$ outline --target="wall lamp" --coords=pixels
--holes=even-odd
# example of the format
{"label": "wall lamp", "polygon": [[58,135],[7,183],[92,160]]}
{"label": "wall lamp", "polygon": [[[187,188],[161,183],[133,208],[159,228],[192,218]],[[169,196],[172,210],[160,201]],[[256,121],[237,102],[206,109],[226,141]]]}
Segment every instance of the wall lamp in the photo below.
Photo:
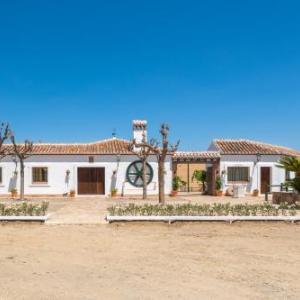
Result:
{"label": "wall lamp", "polygon": [[256,163],[260,162],[261,160],[262,155],[259,153],[257,153],[256,156]]}

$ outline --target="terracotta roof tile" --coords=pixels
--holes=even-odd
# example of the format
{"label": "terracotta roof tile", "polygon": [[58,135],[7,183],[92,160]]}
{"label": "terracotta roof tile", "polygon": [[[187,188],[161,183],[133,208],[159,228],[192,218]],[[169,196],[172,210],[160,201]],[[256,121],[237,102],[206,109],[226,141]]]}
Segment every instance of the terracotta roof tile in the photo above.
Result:
{"label": "terracotta roof tile", "polygon": [[215,159],[220,158],[220,153],[215,151],[198,151],[190,152],[182,151],[178,151],[173,155],[173,159],[175,160],[186,159],[192,159],[190,160],[196,159],[200,159],[198,160],[205,159]]}
{"label": "terracotta roof tile", "polygon": [[[51,155],[64,155],[79,154],[92,155],[103,154],[101,155],[110,154],[133,154],[128,150],[129,141],[114,138],[90,143],[83,144],[78,143],[74,144],[61,144],[51,143],[47,144],[41,143],[37,143],[33,145],[33,150],[32,155],[44,155],[46,154]],[[10,149],[13,147],[10,145],[5,146]]]}
{"label": "terracotta roof tile", "polygon": [[235,154],[250,155],[254,155],[258,154],[265,155],[277,155],[296,156],[300,156],[300,151],[298,151],[285,147],[268,144],[265,143],[241,139],[243,140],[214,140],[213,142],[214,144],[220,152],[220,154],[237,155]]}

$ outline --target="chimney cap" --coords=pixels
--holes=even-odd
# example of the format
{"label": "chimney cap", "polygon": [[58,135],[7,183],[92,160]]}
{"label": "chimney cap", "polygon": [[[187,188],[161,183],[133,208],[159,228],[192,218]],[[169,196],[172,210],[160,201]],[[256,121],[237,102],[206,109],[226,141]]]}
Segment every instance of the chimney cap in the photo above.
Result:
{"label": "chimney cap", "polygon": [[134,128],[139,129],[146,129],[147,125],[147,121],[145,120],[133,120],[132,123]]}

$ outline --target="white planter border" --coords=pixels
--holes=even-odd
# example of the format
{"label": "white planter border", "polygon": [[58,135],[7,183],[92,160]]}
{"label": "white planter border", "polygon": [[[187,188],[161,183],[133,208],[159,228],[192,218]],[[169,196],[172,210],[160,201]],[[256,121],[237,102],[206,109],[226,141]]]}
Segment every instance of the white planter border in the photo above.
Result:
{"label": "white planter border", "polygon": [[3,221],[24,221],[33,222],[37,221],[40,222],[44,222],[48,219],[49,215],[44,215],[46,216],[0,216],[0,222]]}
{"label": "white planter border", "polygon": [[128,222],[133,221],[150,221],[154,222],[156,221],[172,223],[178,221],[223,221],[231,223],[237,221],[286,221],[294,223],[295,222],[300,221],[300,216],[114,216],[106,215],[106,219],[109,223],[113,222],[126,221]]}

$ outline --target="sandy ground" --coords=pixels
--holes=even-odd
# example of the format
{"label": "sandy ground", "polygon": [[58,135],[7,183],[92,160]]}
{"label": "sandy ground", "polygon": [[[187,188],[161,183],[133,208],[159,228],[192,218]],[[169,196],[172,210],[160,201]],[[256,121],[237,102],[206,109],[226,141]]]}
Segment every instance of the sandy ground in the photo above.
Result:
{"label": "sandy ground", "polygon": [[64,225],[10,224],[0,225],[0,299],[139,299],[300,299],[300,225],[280,223],[236,223],[231,225],[223,223],[159,224],[121,224],[106,225]]}

